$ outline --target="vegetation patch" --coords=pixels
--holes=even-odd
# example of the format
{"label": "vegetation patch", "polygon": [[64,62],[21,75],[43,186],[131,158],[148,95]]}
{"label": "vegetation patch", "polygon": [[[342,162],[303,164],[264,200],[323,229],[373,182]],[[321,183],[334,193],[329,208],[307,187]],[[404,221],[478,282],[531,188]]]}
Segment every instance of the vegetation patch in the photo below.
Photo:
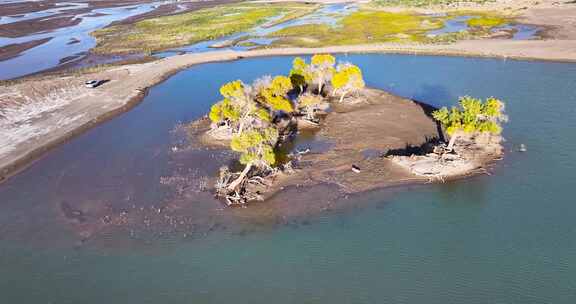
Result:
{"label": "vegetation patch", "polygon": [[255,26],[263,24],[272,17],[283,16],[282,19],[293,18],[315,10],[318,6],[296,3],[259,4],[251,3],[224,5],[179,15],[161,17],[141,21],[134,24],[124,25],[118,25],[96,31],[92,34],[97,40],[97,45],[92,52],[108,54],[150,52],[179,47],[207,40],[215,39],[240,32],[246,31]]}
{"label": "vegetation patch", "polygon": [[[279,38],[271,45],[278,47],[296,46],[301,47],[317,47],[335,45],[345,45],[392,42],[403,43],[415,42],[420,43],[451,43],[465,39],[475,39],[489,36],[494,28],[511,23],[511,19],[494,12],[457,11],[443,16],[436,16],[424,15],[411,12],[389,12],[363,6],[361,10],[344,17],[334,26],[326,24],[310,24],[288,27],[273,33],[268,36]],[[427,35],[431,31],[443,28],[448,20],[464,16],[471,16],[472,18],[463,22],[466,29],[460,31],[450,32],[434,35]]]}
{"label": "vegetation patch", "polygon": [[486,15],[478,17],[474,18],[473,18],[467,21],[468,26],[473,27],[491,28],[501,26],[507,23],[508,21],[507,19],[500,17]]}
{"label": "vegetation patch", "polygon": [[443,19],[423,16],[409,12],[395,13],[376,10],[362,10],[353,13],[341,19],[335,27],[324,24],[316,24],[302,25],[285,28],[270,35],[272,37],[282,38],[273,44],[277,46],[288,44],[307,47],[314,47],[332,45],[341,45],[358,44],[380,42],[399,42],[422,41],[427,31],[442,28],[443,24]]}
{"label": "vegetation patch", "polygon": [[[430,16],[407,11],[403,12],[390,12],[370,6],[362,6],[358,10],[342,17],[333,24],[304,24],[285,27],[264,37],[269,38],[277,38],[266,47],[314,47],[392,42],[401,43],[448,43],[463,39],[483,37],[489,34],[492,29],[509,23],[509,19],[492,12],[477,12],[459,11],[443,16]],[[154,52],[188,45],[203,41],[216,39],[242,32],[247,32],[256,26],[271,27],[298,18],[316,11],[320,6],[316,4],[294,3],[243,3],[218,6],[180,15],[154,18],[127,25],[118,25],[93,32],[98,42],[92,52],[105,54],[144,53],[149,55]],[[456,33],[447,33],[433,36],[427,35],[431,31],[443,28],[447,20],[460,16],[474,16],[464,24],[469,28]],[[221,47],[227,47],[247,40],[247,35]],[[246,42],[240,46],[257,48],[259,43]]]}
{"label": "vegetation patch", "polygon": [[447,6],[454,5],[462,3],[469,3],[482,4],[492,2],[495,0],[469,0],[465,1],[457,0],[375,0],[371,3],[377,6],[388,7],[395,7],[399,6],[404,7],[419,7],[442,6]]}

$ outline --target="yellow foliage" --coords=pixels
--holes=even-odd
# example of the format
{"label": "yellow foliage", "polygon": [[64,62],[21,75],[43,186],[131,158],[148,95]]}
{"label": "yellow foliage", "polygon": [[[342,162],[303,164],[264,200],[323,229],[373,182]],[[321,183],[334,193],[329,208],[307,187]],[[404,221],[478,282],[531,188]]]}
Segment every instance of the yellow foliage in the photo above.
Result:
{"label": "yellow foliage", "polygon": [[275,164],[276,159],[274,151],[274,146],[278,138],[278,131],[274,128],[266,128],[262,130],[250,130],[234,136],[230,144],[231,150],[242,153],[239,161],[243,164],[246,164],[260,161],[270,166]]}
{"label": "yellow foliage", "polygon": [[332,55],[328,54],[317,54],[312,56],[311,61],[312,65],[319,67],[330,67],[334,65],[335,63],[335,59]]}
{"label": "yellow foliage", "polygon": [[226,98],[242,98],[244,95],[244,84],[239,80],[235,80],[237,81],[232,81],[227,83],[220,87],[220,94]]}
{"label": "yellow foliage", "polygon": [[262,89],[259,94],[263,100],[264,103],[274,111],[283,111],[289,113],[294,111],[293,107],[290,101],[286,98],[286,94],[292,89],[292,83],[289,77],[283,76],[275,76],[270,84],[270,86]]}
{"label": "yellow foliage", "polygon": [[300,57],[296,57],[293,61],[293,66],[290,72],[290,79],[294,87],[300,87],[301,89],[307,84],[312,82],[313,78],[309,65],[305,61],[305,60]]}
{"label": "yellow foliage", "polygon": [[284,76],[278,76],[274,77],[271,83],[270,88],[273,92],[275,95],[282,96],[287,94],[293,88],[291,80],[288,77]]}
{"label": "yellow foliage", "polygon": [[212,122],[217,123],[225,119],[233,122],[237,121],[240,117],[240,111],[239,107],[232,103],[229,99],[225,98],[225,99],[213,105],[210,110],[209,117]]}
{"label": "yellow foliage", "polygon": [[447,134],[452,135],[459,131],[467,133],[482,132],[486,132],[494,134],[498,134],[502,132],[501,123],[506,121],[506,117],[503,112],[504,110],[504,103],[498,99],[492,97],[487,99],[483,102],[479,99],[468,96],[464,96],[459,99],[459,107],[453,107],[449,110],[448,108],[444,107],[432,113],[434,118],[440,122],[445,127]]}
{"label": "yellow foliage", "polygon": [[222,119],[222,111],[221,104],[219,103],[217,103],[213,105],[210,110],[209,117],[212,122],[217,123],[221,121]]}
{"label": "yellow foliage", "polygon": [[345,64],[338,64],[337,70],[332,79],[332,85],[335,91],[341,94],[340,102],[344,97],[345,95],[351,92],[357,91],[362,89],[365,85],[361,69],[357,66],[352,64],[347,63]]}

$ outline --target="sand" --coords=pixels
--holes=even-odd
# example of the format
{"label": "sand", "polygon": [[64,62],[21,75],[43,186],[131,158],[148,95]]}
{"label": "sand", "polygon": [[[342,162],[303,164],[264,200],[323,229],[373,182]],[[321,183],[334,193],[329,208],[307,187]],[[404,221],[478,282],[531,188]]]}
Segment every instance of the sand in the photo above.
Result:
{"label": "sand", "polygon": [[[381,90],[373,89],[365,89],[356,97],[350,97],[356,102],[351,104],[332,102],[332,110],[321,123],[317,137],[325,140],[328,145],[327,151],[303,155],[301,162],[305,164],[289,181],[280,186],[332,184],[338,187],[341,192],[349,194],[407,183],[427,182],[427,178],[420,178],[411,174],[405,169],[384,157],[388,152],[404,150],[408,147],[419,147],[432,140],[443,138],[442,132],[430,115],[433,108],[427,105],[393,95]],[[360,170],[352,170],[352,165]]]}

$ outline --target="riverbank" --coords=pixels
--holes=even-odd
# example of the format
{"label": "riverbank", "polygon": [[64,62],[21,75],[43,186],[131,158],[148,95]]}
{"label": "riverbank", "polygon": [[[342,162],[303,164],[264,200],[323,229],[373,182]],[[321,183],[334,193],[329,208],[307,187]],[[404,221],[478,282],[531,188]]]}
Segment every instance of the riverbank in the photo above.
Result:
{"label": "riverbank", "polygon": [[[541,41],[493,41],[464,41],[449,45],[432,45],[412,46],[391,44],[346,46],[319,48],[268,49],[249,51],[221,51],[175,56],[148,63],[115,67],[91,74],[23,80],[10,85],[5,85],[0,96],[0,123],[2,135],[0,139],[0,171],[3,180],[14,174],[42,155],[51,148],[114,116],[127,110],[138,103],[148,88],[160,82],[180,70],[196,64],[221,61],[227,61],[251,57],[274,56],[321,53],[394,53],[428,55],[473,56],[518,59],[529,59],[576,62],[576,41],[569,40]],[[110,81],[96,89],[83,88],[83,82],[89,79],[106,79]]]}

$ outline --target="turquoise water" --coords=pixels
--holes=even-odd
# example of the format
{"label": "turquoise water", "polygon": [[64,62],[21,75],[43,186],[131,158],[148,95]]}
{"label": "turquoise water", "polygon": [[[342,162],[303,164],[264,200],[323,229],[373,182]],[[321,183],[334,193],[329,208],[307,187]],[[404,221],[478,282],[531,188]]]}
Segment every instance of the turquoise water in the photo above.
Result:
{"label": "turquoise water", "polygon": [[341,58],[361,65],[369,85],[437,105],[453,104],[457,96],[468,94],[481,97],[496,96],[506,101],[510,121],[505,129],[506,148],[513,151],[520,144],[526,144],[527,153],[508,152],[491,174],[446,184],[404,187],[361,194],[343,201],[350,207],[296,218],[280,223],[253,223],[244,231],[230,226],[190,239],[177,234],[156,235],[153,241],[125,245],[122,232],[99,235],[78,247],[73,227],[58,216],[58,205],[64,197],[73,206],[82,207],[104,201],[118,204],[131,192],[140,205],[152,204],[152,197],[163,197],[157,181],[172,157],[166,152],[173,143],[167,135],[178,121],[190,121],[205,111],[216,98],[218,84],[236,78],[248,81],[262,74],[287,71],[292,57],[279,57],[200,65],[182,72],[152,90],[143,103],[131,111],[92,130],[54,151],[29,169],[0,186],[0,289],[3,303],[393,303],[574,303],[576,299],[576,236],[574,197],[576,152],[576,64],[568,64],[459,58],[379,55],[355,55]]}

